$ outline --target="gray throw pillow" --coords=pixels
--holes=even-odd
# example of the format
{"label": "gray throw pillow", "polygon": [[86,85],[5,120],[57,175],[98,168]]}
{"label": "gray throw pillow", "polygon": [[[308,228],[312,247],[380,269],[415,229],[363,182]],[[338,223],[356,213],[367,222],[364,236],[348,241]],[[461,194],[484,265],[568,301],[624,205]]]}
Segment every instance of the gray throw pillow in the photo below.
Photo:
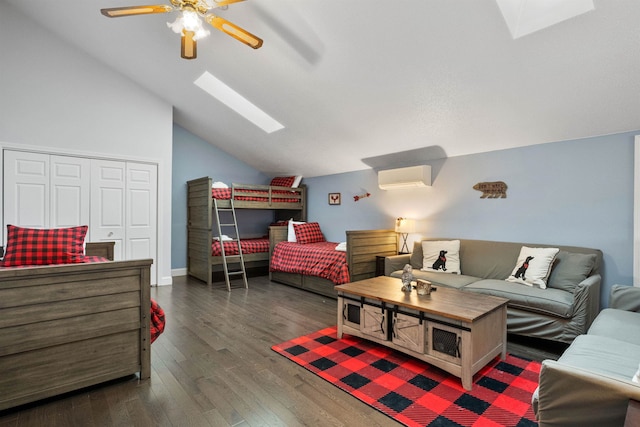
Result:
{"label": "gray throw pillow", "polygon": [[574,253],[560,250],[557,255],[548,280],[548,286],[552,288],[561,289],[572,293],[577,285],[588,277],[595,265],[597,259],[595,254],[590,254]]}

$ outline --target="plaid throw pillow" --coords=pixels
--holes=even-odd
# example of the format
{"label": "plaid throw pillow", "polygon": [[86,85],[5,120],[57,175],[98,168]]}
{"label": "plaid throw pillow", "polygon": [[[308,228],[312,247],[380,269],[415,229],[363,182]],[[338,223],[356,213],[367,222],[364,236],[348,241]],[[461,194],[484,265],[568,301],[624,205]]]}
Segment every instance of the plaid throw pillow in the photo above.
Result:
{"label": "plaid throw pillow", "polygon": [[294,176],[289,176],[287,177],[276,177],[272,179],[270,185],[273,186],[292,187],[294,183],[296,177]]}
{"label": "plaid throw pillow", "polygon": [[39,229],[23,228],[12,225],[7,225],[7,245],[4,259],[0,262],[0,266],[7,267],[14,266],[59,264],[83,262],[84,254],[84,242],[88,226],[81,226],[68,228],[48,229]]}
{"label": "plaid throw pillow", "polygon": [[325,240],[320,228],[319,223],[315,222],[309,222],[311,223],[295,224],[293,225],[297,242],[301,244],[315,243],[320,242],[324,242]]}

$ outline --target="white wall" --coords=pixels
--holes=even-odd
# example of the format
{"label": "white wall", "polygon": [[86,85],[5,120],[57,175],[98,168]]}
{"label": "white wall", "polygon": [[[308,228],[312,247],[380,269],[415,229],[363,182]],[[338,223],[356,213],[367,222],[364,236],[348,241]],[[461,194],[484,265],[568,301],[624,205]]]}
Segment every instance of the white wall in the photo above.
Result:
{"label": "white wall", "polygon": [[171,228],[172,106],[153,95],[86,54],[70,46],[0,1],[0,144],[12,146],[27,146],[68,153],[159,163],[158,201],[160,208],[158,214],[158,284],[171,284]]}

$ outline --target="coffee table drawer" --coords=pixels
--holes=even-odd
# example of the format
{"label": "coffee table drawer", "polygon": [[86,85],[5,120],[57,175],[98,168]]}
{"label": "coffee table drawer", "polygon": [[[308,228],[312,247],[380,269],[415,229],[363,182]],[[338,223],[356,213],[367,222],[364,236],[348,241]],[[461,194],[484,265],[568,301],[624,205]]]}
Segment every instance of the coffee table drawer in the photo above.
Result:
{"label": "coffee table drawer", "polygon": [[363,334],[384,340],[388,340],[388,311],[383,308],[365,304],[362,306],[361,313],[362,313],[360,327]]}
{"label": "coffee table drawer", "polygon": [[389,340],[390,321],[389,320],[389,311],[380,304],[374,304],[346,299],[343,299],[342,307],[341,311],[342,323],[345,326],[357,329],[367,336],[373,337],[384,340]]}
{"label": "coffee table drawer", "polygon": [[361,317],[361,302],[352,301],[345,299],[343,303],[342,312],[342,320],[344,325],[347,326],[358,329],[360,329]]}
{"label": "coffee table drawer", "polygon": [[395,344],[410,350],[420,353],[425,353],[425,339],[426,323],[423,319],[394,311],[392,321],[392,336],[391,341]]}
{"label": "coffee table drawer", "polygon": [[427,354],[437,358],[451,362],[459,365],[461,362],[461,345],[462,339],[461,330],[457,328],[435,322],[429,322],[428,329],[428,345]]}

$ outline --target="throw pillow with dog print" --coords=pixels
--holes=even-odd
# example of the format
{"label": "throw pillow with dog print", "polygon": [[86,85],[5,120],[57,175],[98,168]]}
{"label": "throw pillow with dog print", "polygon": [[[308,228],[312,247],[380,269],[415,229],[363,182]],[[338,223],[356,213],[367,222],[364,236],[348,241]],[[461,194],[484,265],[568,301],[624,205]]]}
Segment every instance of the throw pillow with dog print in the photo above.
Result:
{"label": "throw pillow with dog print", "polygon": [[519,283],[531,286],[535,285],[543,289],[546,288],[548,278],[555,259],[559,251],[559,248],[533,248],[522,246],[516,265],[511,274],[506,280],[510,282]]}
{"label": "throw pillow with dog print", "polygon": [[423,257],[423,262],[422,271],[426,271],[446,273],[461,274],[459,250],[460,250],[460,240],[453,240],[449,241],[422,241]]}

